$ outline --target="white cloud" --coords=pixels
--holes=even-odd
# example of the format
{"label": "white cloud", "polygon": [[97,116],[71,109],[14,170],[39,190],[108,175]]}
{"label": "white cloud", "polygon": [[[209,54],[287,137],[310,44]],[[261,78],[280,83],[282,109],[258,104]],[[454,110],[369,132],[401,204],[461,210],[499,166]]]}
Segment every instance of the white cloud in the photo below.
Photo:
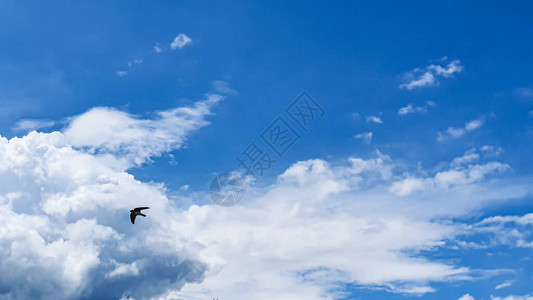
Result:
{"label": "white cloud", "polygon": [[137,59],[131,62],[128,62],[128,67],[131,68],[132,68],[134,64],[142,64],[143,62],[143,60],[141,59]]}
{"label": "white cloud", "polygon": [[501,298],[503,297],[492,296],[491,294],[491,300],[533,300],[533,295],[526,295],[518,296],[512,295],[508,296]]}
{"label": "white cloud", "polygon": [[511,283],[513,282],[508,281],[504,282],[496,286],[495,289],[498,290],[504,288],[509,287],[513,284]]}
{"label": "white cloud", "polygon": [[465,124],[464,128],[460,128],[450,127],[447,129],[445,133],[438,132],[438,139],[439,141],[443,141],[448,138],[458,138],[462,136],[468,132],[470,132],[480,128],[484,123],[484,119],[480,117],[480,119],[473,120]]}
{"label": "white cloud", "polygon": [[390,188],[391,192],[399,196],[405,196],[415,192],[421,192],[430,190],[435,191],[439,190],[442,192],[453,186],[467,185],[478,182],[485,179],[489,175],[502,173],[510,169],[509,165],[493,161],[482,164],[476,164],[480,158],[478,153],[475,152],[475,148],[465,152],[463,156],[454,158],[450,164],[448,169],[438,171],[432,176],[417,177],[407,174],[403,179],[393,182]]}
{"label": "white cloud", "polygon": [[425,113],[427,112],[429,107],[431,107],[435,106],[435,102],[431,101],[427,101],[425,106],[416,106],[416,107],[411,103],[410,103],[405,107],[400,108],[398,112],[399,115],[404,115],[412,113]]}
{"label": "white cloud", "polygon": [[380,117],[374,116],[366,116],[366,120],[369,124],[370,122],[375,123],[382,124],[383,122]]}
{"label": "white cloud", "polygon": [[51,127],[55,125],[55,121],[49,120],[24,119],[18,121],[13,128],[14,131],[28,131],[40,129],[47,128]]}
{"label": "white cloud", "polygon": [[[533,224],[533,214],[528,214],[521,216],[494,216],[486,218],[479,222],[470,226],[467,235],[478,234],[483,234],[485,238],[480,241],[470,243],[464,246],[470,247],[485,248],[504,245],[511,247],[526,248],[533,248],[533,231],[531,227]],[[510,282],[509,281],[509,285],[503,284],[499,288],[510,286]]]}
{"label": "white cloud", "polygon": [[211,114],[210,108],[222,99],[222,95],[208,94],[205,100],[197,102],[191,107],[182,107],[158,112],[154,119],[142,119],[119,110],[105,107],[98,107],[72,119],[70,123],[64,132],[64,136],[72,146],[84,148],[93,153],[98,153],[102,155],[108,153],[121,153],[117,156],[133,162],[138,165],[144,162],[152,156],[160,156],[163,152],[167,152],[172,149],[180,149],[185,141],[186,136],[198,129],[209,124],[204,118]]}
{"label": "white cloud", "polygon": [[114,73],[116,74],[115,75],[119,77],[123,77],[129,74],[128,73],[127,71],[118,71]]}
{"label": "white cloud", "polygon": [[164,51],[163,50],[160,46],[159,43],[156,43],[156,45],[154,45],[154,50],[156,53],[160,53]]}
{"label": "white cloud", "polygon": [[459,60],[452,61],[444,67],[439,65],[430,65],[424,68],[416,68],[410,72],[404,73],[404,80],[405,82],[399,85],[399,88],[403,88],[409,90],[422,87],[431,86],[435,86],[439,84],[438,77],[442,77],[447,78],[453,77],[453,73],[460,73],[464,68],[461,64]]}
{"label": "white cloud", "polygon": [[[507,165],[499,162],[455,166],[437,173],[456,172],[464,174],[441,185],[436,175],[419,177],[403,172],[395,173],[396,166],[391,157],[377,152],[370,158],[353,157],[335,165],[319,159],[296,162],[278,176],[276,182],[265,188],[250,187],[245,199],[236,207],[224,209],[212,204],[194,205],[181,209],[166,197],[164,184],[140,182],[127,170],[152,156],[179,148],[188,135],[205,125],[212,105],[221,99],[208,97],[194,105],[165,111],[150,119],[142,119],[114,109],[93,110],[72,119],[64,131],[49,133],[32,132],[24,137],[0,140],[0,250],[0,268],[9,272],[0,272],[0,293],[7,298],[33,298],[44,295],[54,299],[86,298],[157,298],[210,299],[214,295],[220,299],[288,300],[297,299],[319,300],[331,299],[340,284],[352,284],[362,288],[380,288],[392,292],[418,295],[435,291],[431,283],[474,279],[473,270],[450,261],[433,260],[431,256],[419,255],[419,251],[432,251],[458,235],[464,226],[452,221],[490,203],[528,196],[532,189],[528,182],[486,180],[488,174],[496,174]],[[432,182],[417,195],[406,193],[401,197],[390,191],[393,184],[411,178]],[[129,208],[150,205],[149,215],[132,225],[129,221]],[[209,203],[207,190],[201,198]],[[515,218],[524,222],[529,218]]]}
{"label": "white cloud", "polygon": [[481,152],[487,157],[499,157],[501,153],[505,152],[503,151],[505,150],[501,147],[496,147],[489,145],[484,145],[483,147],[482,145]]}
{"label": "white cloud", "polygon": [[188,191],[188,190],[190,186],[188,185],[184,185],[180,187],[180,190],[183,191]]}
{"label": "white cloud", "polygon": [[471,149],[471,150],[466,151],[462,157],[458,157],[454,158],[451,164],[453,166],[460,166],[465,164],[469,164],[478,161],[480,157],[478,153],[477,154],[475,149]]}
{"label": "white cloud", "polygon": [[373,134],[372,132],[363,132],[365,133],[360,133],[355,135],[354,138],[357,139],[361,139],[365,142],[369,144],[372,142],[372,138]]}
{"label": "white cloud", "polygon": [[[155,119],[141,119],[113,109],[95,109],[70,119],[70,123],[63,132],[39,133],[34,131],[23,137],[9,139],[0,137],[0,214],[0,249],[10,249],[0,252],[0,269],[11,271],[0,273],[0,298],[26,299],[31,298],[70,299],[90,296],[90,298],[119,298],[127,292],[141,298],[155,297],[170,288],[179,289],[187,282],[200,282],[207,267],[194,253],[194,239],[184,240],[182,234],[168,229],[180,215],[164,194],[164,185],[140,182],[127,173],[127,169],[159,153],[179,148],[187,135],[208,124],[204,119],[210,114],[209,108],[220,100],[222,96],[210,95],[193,105],[160,112]],[[142,205],[151,206],[147,217],[133,225],[129,221],[129,208]],[[159,147],[139,141],[146,138]]]}
{"label": "white cloud", "polygon": [[459,300],[475,300],[475,298],[469,294],[465,294],[458,299]]}
{"label": "white cloud", "polygon": [[237,94],[237,92],[229,87],[229,83],[225,81],[218,80],[213,82],[213,87],[215,91],[221,94],[231,95],[236,94]]}
{"label": "white cloud", "polygon": [[170,43],[170,48],[173,50],[177,49],[181,49],[186,45],[192,42],[192,39],[191,39],[186,35],[182,33],[181,32],[178,36],[177,35],[171,44]]}

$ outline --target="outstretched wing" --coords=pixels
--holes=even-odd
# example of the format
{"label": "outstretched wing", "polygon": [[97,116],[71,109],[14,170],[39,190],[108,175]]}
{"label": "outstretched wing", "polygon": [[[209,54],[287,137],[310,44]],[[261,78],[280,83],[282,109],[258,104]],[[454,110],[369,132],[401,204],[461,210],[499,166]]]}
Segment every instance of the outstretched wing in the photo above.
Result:
{"label": "outstretched wing", "polygon": [[140,211],[145,209],[149,209],[149,207],[138,207],[133,210],[138,211]]}
{"label": "outstretched wing", "polygon": [[130,219],[132,223],[133,225],[136,217],[136,213],[135,215],[132,211],[132,213],[130,213]]}

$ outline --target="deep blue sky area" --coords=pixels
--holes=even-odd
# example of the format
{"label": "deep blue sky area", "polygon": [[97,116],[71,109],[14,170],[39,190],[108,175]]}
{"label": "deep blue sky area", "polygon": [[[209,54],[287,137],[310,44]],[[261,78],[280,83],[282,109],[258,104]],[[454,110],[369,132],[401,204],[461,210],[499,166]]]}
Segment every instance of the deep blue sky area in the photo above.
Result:
{"label": "deep blue sky area", "polygon": [[[509,165],[508,179],[531,180],[533,137],[533,2],[529,1],[262,1],[74,1],[0,1],[0,135],[9,138],[24,136],[29,130],[17,128],[16,124],[22,120],[52,121],[53,125],[38,130],[46,132],[63,129],[72,117],[101,106],[114,108],[143,119],[153,119],[157,112],[192,104],[217,91],[215,81],[222,81],[235,91],[211,109],[212,114],[206,118],[211,124],[196,131],[187,139],[185,148],[166,153],[128,171],[141,181],[163,182],[171,193],[181,193],[180,186],[189,185],[189,192],[204,192],[214,174],[238,169],[235,158],[279,116],[286,116],[284,110],[305,90],[325,109],[325,115],[311,122],[308,133],[296,127],[301,137],[266,173],[258,185],[264,187],[274,183],[278,175],[298,161],[321,158],[334,166],[346,164],[349,157],[370,158],[378,151],[397,162],[397,172],[414,172],[421,167],[434,172],[441,170],[441,164],[474,149],[481,154],[483,146],[491,146],[497,154],[486,154],[485,161],[495,159]],[[491,295],[530,294],[533,275],[530,248],[506,249],[502,246],[495,249],[444,250],[419,254],[432,260],[444,260],[481,269],[514,269],[514,285],[494,291],[494,286],[506,280],[506,273],[487,279],[437,283],[423,299],[457,299],[467,293],[486,299]],[[492,215],[529,213],[533,209],[529,198],[489,207],[464,221],[472,224]],[[344,287],[348,299],[402,299],[410,296],[380,288],[349,284]],[[401,86],[416,80],[426,72],[436,81],[410,89]],[[193,41],[173,51],[169,45],[180,32]],[[455,64],[461,69],[448,74],[436,72],[436,66],[446,69]],[[420,110],[405,114],[398,112],[409,105]],[[357,135],[372,132],[370,141]],[[478,121],[479,125],[468,129],[468,122]],[[455,129],[464,131],[456,136],[450,133]]]}

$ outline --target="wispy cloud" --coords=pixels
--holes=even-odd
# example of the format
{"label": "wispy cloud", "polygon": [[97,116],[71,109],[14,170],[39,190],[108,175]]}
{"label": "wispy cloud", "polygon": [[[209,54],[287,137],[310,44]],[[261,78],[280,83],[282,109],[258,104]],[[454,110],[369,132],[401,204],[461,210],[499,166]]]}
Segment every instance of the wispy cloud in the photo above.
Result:
{"label": "wispy cloud", "polygon": [[119,77],[123,77],[129,74],[128,73],[127,71],[118,71],[114,73],[116,74],[115,75]]}
{"label": "wispy cloud", "polygon": [[372,132],[363,132],[365,133],[360,133],[355,135],[354,138],[356,139],[360,139],[364,141],[366,143],[370,144],[372,142],[372,138],[373,134]]}
{"label": "wispy cloud", "polygon": [[375,123],[382,124],[383,122],[380,117],[374,116],[370,115],[372,116],[366,116],[366,121],[369,123]]}
{"label": "wispy cloud", "polygon": [[473,131],[480,128],[484,123],[484,119],[480,118],[466,123],[464,127],[462,128],[449,127],[446,131],[447,132],[443,133],[439,132],[438,135],[438,141],[443,141],[448,138],[458,138],[469,132]]}
{"label": "wispy cloud", "polygon": [[183,47],[186,45],[192,42],[192,39],[190,38],[186,35],[182,33],[181,33],[177,36],[176,36],[172,43],[171,42],[170,47],[172,50],[184,48]]}
{"label": "wispy cloud", "polygon": [[498,290],[504,288],[509,287],[513,284],[512,283],[511,281],[508,281],[504,282],[496,286],[495,289]]}
{"label": "wispy cloud", "polygon": [[459,60],[455,60],[444,66],[432,64],[426,67],[422,68],[416,68],[411,71],[404,74],[404,83],[400,84],[398,88],[410,90],[417,88],[431,86],[435,86],[439,84],[438,77],[447,78],[453,77],[453,74],[462,72],[464,68]]}
{"label": "wispy cloud", "polygon": [[512,295],[503,297],[495,296],[491,295],[491,300],[533,300],[533,294],[529,295]]}
{"label": "wispy cloud", "polygon": [[520,87],[522,88],[518,88],[515,90],[515,94],[520,97],[523,98],[529,99],[533,99],[533,88],[532,88]]}
{"label": "wispy cloud", "polygon": [[229,83],[225,81],[219,80],[213,82],[213,89],[217,92],[219,93],[228,95],[237,94],[237,91],[234,90],[229,87]]}
{"label": "wispy cloud", "polygon": [[134,64],[142,64],[143,62],[143,60],[141,59],[136,59],[131,62],[128,62],[128,67],[131,67],[129,68],[133,67]]}
{"label": "wispy cloud", "polygon": [[154,49],[156,53],[160,53],[163,52],[163,49],[161,48],[159,43],[157,43],[154,45]]}
{"label": "wispy cloud", "polygon": [[398,112],[399,115],[406,115],[412,113],[425,113],[427,112],[429,107],[433,107],[435,106],[435,102],[433,101],[429,101],[423,106],[416,106],[416,107],[411,103],[410,103],[405,107],[400,108]]}
{"label": "wispy cloud", "polygon": [[47,128],[54,126],[57,122],[50,120],[46,120],[26,119],[22,119],[24,120],[19,120],[12,129],[15,131],[28,131],[40,129]]}

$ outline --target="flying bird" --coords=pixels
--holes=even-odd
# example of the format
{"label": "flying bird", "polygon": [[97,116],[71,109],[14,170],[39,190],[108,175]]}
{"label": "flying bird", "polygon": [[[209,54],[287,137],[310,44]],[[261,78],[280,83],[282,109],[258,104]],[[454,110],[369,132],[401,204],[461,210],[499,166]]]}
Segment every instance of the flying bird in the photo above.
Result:
{"label": "flying bird", "polygon": [[145,217],[146,217],[146,215],[140,212],[142,211],[140,210],[149,209],[149,207],[138,207],[131,210],[130,211],[130,218],[133,225],[135,220],[135,219],[137,215],[139,215]]}

